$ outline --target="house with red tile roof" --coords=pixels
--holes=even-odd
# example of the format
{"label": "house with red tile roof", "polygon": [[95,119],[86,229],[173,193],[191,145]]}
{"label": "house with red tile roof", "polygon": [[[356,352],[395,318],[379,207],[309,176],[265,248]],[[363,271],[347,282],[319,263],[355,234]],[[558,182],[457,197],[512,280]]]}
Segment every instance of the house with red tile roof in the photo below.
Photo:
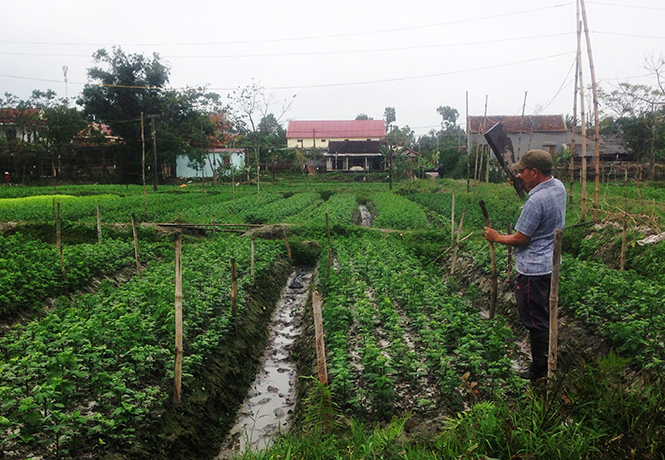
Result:
{"label": "house with red tile roof", "polygon": [[497,123],[501,122],[514,147],[517,162],[525,152],[531,149],[538,149],[549,151],[554,157],[562,153],[564,145],[570,145],[571,139],[571,131],[567,128],[564,115],[554,115],[506,116],[501,115],[481,116],[469,116],[467,130],[470,149],[474,149],[479,145],[481,151],[490,149],[484,137],[484,133]]}
{"label": "house with red tile roof", "polygon": [[0,108],[0,138],[5,138],[9,140],[18,140],[28,142],[35,142],[39,139],[38,132],[40,126],[43,125],[43,110],[32,108],[25,109],[9,108]]}
{"label": "house with red tile roof", "polygon": [[383,120],[358,120],[304,121],[290,121],[287,130],[287,147],[304,149],[311,148],[325,149],[326,170],[359,171],[370,171],[381,170],[383,158],[379,147],[385,143],[386,132]]}

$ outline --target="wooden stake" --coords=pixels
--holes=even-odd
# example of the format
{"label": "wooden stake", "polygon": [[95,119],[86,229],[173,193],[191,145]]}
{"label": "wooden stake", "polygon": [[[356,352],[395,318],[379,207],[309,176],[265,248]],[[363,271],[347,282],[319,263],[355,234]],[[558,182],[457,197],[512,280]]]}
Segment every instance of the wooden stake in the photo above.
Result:
{"label": "wooden stake", "polygon": [[237,282],[236,259],[231,257],[231,269],[232,291],[231,299],[232,311],[232,315],[235,319],[237,311],[237,299],[238,289]]}
{"label": "wooden stake", "polygon": [[[464,218],[465,214],[465,210],[463,210],[462,215],[460,219],[459,226],[457,232],[457,237],[456,242],[453,246],[453,254],[451,262],[451,268],[450,275],[452,276],[454,273],[456,263],[457,255],[463,223]],[[453,232],[454,234],[454,229]]]}
{"label": "wooden stake", "polygon": [[598,206],[600,179],[600,155],[599,148],[600,144],[599,117],[597,86],[595,75],[595,70],[590,40],[585,4],[584,0],[580,0],[587,48],[592,86],[593,103],[594,107],[595,145],[595,184],[594,191],[593,214],[593,219],[596,220],[598,213]]}
{"label": "wooden stake", "polygon": [[625,268],[625,258],[627,239],[627,218],[628,217],[624,216],[623,224],[622,237],[622,242],[620,262],[620,271],[623,272]]}
{"label": "wooden stake", "polygon": [[153,114],[151,117],[151,131],[153,146],[153,191],[158,191],[158,184],[157,186],[158,178],[158,170],[157,153],[156,140],[155,121],[155,117]]}
{"label": "wooden stake", "polygon": [[[509,284],[511,282],[512,278],[512,265],[513,247],[509,245],[508,244],[507,251],[507,278],[506,282]],[[512,233],[512,225],[508,223],[507,230],[507,235],[511,235]]]}
{"label": "wooden stake", "polygon": [[451,219],[451,248],[453,248],[455,244],[455,194],[453,190],[452,196],[452,200]]}
{"label": "wooden stake", "polygon": [[[574,201],[573,197],[574,193],[575,173],[575,167],[574,162],[576,146],[577,115],[578,86],[580,59],[579,48],[576,58],[575,83],[574,88],[573,120],[573,127],[571,137],[570,166],[569,164],[570,183],[568,200],[569,198],[569,203],[572,207]],[[578,26],[579,28],[579,21]]]}
{"label": "wooden stake", "polygon": [[102,239],[101,220],[101,216],[100,205],[97,205],[97,226],[98,240],[98,244],[102,244]]}
{"label": "wooden stake", "polygon": [[[495,250],[493,242],[489,242],[490,253],[491,257],[492,267],[492,295],[489,314],[489,319],[493,319],[495,315],[496,306],[498,290],[497,268]],[[479,203],[486,221],[486,225],[491,228],[491,224],[487,210],[485,206],[484,200],[480,199]]]}
{"label": "wooden stake", "polygon": [[132,226],[134,242],[135,250],[135,254],[137,269],[137,274],[140,275],[141,271],[139,248],[136,219],[134,212],[131,215],[132,222]]}
{"label": "wooden stake", "polygon": [[581,58],[581,23],[579,20],[579,1],[577,7],[578,28],[577,31],[577,53],[579,61],[579,86],[581,131],[582,153],[581,184],[581,209],[580,222],[584,222],[586,217],[586,210],[587,192],[586,188],[587,182],[587,160],[586,156],[587,150],[586,123],[584,100],[583,68]]}
{"label": "wooden stake", "polygon": [[321,294],[317,291],[313,291],[312,298],[314,320],[316,344],[317,362],[318,374],[319,382],[325,385],[328,385],[328,378],[326,360],[322,317],[321,302]]}
{"label": "wooden stake", "polygon": [[489,183],[490,163],[491,157],[491,153],[488,148],[486,162],[485,181],[487,183]]}
{"label": "wooden stake", "polygon": [[470,191],[470,157],[471,150],[470,141],[470,135],[471,133],[469,123],[468,95],[468,91],[466,91],[466,122],[467,144],[467,159],[466,163],[467,169],[467,193],[471,192]]}
{"label": "wooden stake", "polygon": [[284,231],[284,235],[285,243],[287,251],[287,256],[290,263],[292,260],[291,249],[288,240],[287,236],[286,231]]}
{"label": "wooden stake", "polygon": [[330,275],[332,258],[332,249],[329,245],[328,251],[327,270],[327,276],[329,279]]}
{"label": "wooden stake", "polygon": [[181,381],[182,377],[183,337],[182,303],[183,299],[182,284],[182,262],[181,258],[182,242],[180,233],[176,233],[175,236],[175,359],[173,403],[178,406],[181,402]]}
{"label": "wooden stake", "polygon": [[60,252],[61,266],[63,278],[66,282],[67,280],[64,258],[64,248],[62,243],[62,239],[61,232],[62,234],[61,215],[61,204],[59,201],[57,204],[56,219],[56,234],[57,246]]}
{"label": "wooden stake", "polygon": [[145,220],[148,220],[147,195],[146,183],[145,172],[145,146],[144,123],[144,119],[143,112],[141,112],[141,128],[142,150],[142,178],[144,201],[144,210]]}
{"label": "wooden stake", "polygon": [[552,378],[556,372],[557,366],[558,342],[558,296],[561,265],[562,243],[562,238],[563,232],[557,228],[554,233],[553,269],[552,271],[550,293],[550,329],[549,342],[548,365],[548,378]]}
{"label": "wooden stake", "polygon": [[326,218],[326,222],[327,236],[329,248],[331,245],[331,239],[329,223],[329,215],[326,211],[325,218]]}
{"label": "wooden stake", "polygon": [[250,273],[252,278],[252,282],[256,281],[255,280],[254,263],[255,257],[255,253],[254,238],[251,239],[250,248]]}

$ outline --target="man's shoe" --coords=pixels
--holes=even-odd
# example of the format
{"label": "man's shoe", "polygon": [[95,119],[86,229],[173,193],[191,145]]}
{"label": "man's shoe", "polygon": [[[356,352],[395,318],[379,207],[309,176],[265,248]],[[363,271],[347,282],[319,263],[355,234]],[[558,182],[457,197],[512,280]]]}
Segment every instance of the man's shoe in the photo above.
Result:
{"label": "man's shoe", "polygon": [[520,378],[527,380],[535,380],[547,376],[547,369],[535,369],[533,365],[527,370],[519,373]]}

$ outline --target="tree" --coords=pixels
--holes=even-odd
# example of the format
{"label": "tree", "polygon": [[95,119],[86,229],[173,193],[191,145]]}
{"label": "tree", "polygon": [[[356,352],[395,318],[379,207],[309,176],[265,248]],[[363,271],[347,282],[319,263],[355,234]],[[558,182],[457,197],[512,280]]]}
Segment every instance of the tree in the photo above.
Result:
{"label": "tree", "polygon": [[[122,139],[122,147],[117,162],[118,175],[123,183],[139,183],[142,177],[141,164],[142,141],[141,118],[143,113],[145,131],[149,132],[147,127],[149,118],[154,116],[161,162],[175,163],[175,156],[180,153],[188,154],[195,159],[206,145],[208,137],[213,135],[214,127],[206,111],[219,108],[219,95],[206,92],[204,88],[188,88],[184,90],[170,90],[164,89],[169,80],[170,68],[162,62],[160,56],[156,52],[150,58],[140,54],[127,54],[115,46],[110,53],[101,48],[93,56],[95,66],[87,70],[90,83],[86,84],[78,101],[84,108],[84,112],[95,121],[107,124],[113,133]],[[152,145],[150,136],[143,134],[146,139],[146,151],[150,151]]]}
{"label": "tree", "polygon": [[363,113],[361,113],[356,116],[355,120],[372,120],[372,118],[367,115]]}
{"label": "tree", "polygon": [[459,114],[457,110],[449,106],[441,106],[437,108],[437,113],[442,117],[442,121],[441,126],[444,131],[454,130]]}
{"label": "tree", "polygon": [[386,107],[384,111],[384,120],[387,134],[391,131],[392,124],[396,121],[396,113],[395,108],[391,107]]}

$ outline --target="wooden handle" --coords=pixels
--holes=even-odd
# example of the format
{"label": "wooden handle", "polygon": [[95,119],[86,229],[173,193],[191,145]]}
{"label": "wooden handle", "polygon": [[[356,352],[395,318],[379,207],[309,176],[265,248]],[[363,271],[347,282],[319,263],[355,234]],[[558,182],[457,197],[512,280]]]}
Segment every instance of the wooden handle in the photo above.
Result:
{"label": "wooden handle", "polygon": [[482,200],[479,200],[479,204],[482,210],[486,223],[487,226],[491,226],[489,217],[488,212],[486,208],[484,200],[480,199]]}

